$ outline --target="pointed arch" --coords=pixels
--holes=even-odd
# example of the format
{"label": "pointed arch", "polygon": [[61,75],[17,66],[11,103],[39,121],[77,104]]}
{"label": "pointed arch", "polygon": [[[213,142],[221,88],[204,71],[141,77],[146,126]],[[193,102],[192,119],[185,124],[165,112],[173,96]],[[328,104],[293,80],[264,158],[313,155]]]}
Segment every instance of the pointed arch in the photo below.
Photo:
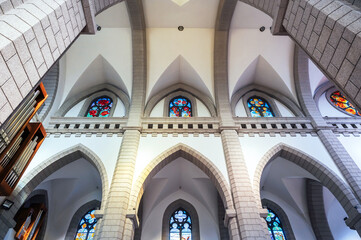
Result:
{"label": "pointed arch", "polygon": [[169,221],[171,216],[177,209],[181,208],[185,210],[190,216],[192,224],[192,240],[199,240],[200,238],[199,223],[199,218],[196,210],[192,204],[182,199],[178,199],[170,204],[166,209],[163,215],[162,228],[162,240],[166,240],[169,239]]}
{"label": "pointed arch", "polygon": [[139,204],[142,197],[147,186],[153,177],[163,168],[168,164],[180,157],[192,163],[203,171],[210,179],[216,188],[221,198],[225,209],[233,209],[233,204],[230,187],[223,175],[212,162],[200,153],[192,148],[182,143],[180,143],[165,151],[159,155],[146,166],[137,179],[133,185],[129,203],[129,209],[138,209]]}
{"label": "pointed arch", "polygon": [[269,150],[259,162],[255,172],[253,181],[254,193],[258,202],[259,206],[261,206],[260,188],[260,183],[263,171],[267,165],[278,157],[281,157],[293,163],[307,171],[320,181],[321,184],[330,190],[330,191],[340,203],[349,217],[346,223],[352,230],[361,216],[361,209],[357,200],[351,190],[333,171],[323,164],[307,154],[297,149],[283,143],[279,143]]}
{"label": "pointed arch", "polygon": [[267,99],[271,104],[274,109],[277,109],[275,104],[271,102],[267,96],[268,96],[277,100],[288,108],[295,116],[300,117],[304,116],[299,106],[290,98],[275,90],[262,86],[256,84],[252,84],[240,89],[232,95],[231,100],[231,107],[233,115],[235,115],[235,109],[238,102],[241,98],[249,93],[256,95],[262,94],[261,97],[265,97],[266,95],[266,101]]}
{"label": "pointed arch", "polygon": [[107,197],[108,191],[108,180],[107,175],[104,164],[101,160],[95,153],[85,146],[81,144],[79,144],[64,150],[44,161],[35,168],[27,175],[22,179],[14,191],[12,195],[8,198],[13,201],[12,211],[1,211],[0,215],[4,216],[0,220],[0,227],[4,225],[9,227],[13,227],[13,222],[11,222],[15,214],[27,198],[36,187],[43,181],[52,174],[64,166],[77,160],[83,158],[86,160],[98,170],[101,179],[102,185],[102,202],[101,207],[104,208]]}
{"label": "pointed arch", "polygon": [[[144,115],[147,117],[149,117],[153,109],[159,101],[161,101],[163,98],[170,97],[178,95],[184,95],[189,98],[198,99],[206,106],[210,113],[212,117],[216,117],[216,111],[215,106],[212,99],[200,91],[188,85],[180,83],[179,83],[172,86],[161,91],[157,94],[149,99],[147,103],[145,108]],[[193,111],[196,112],[196,108],[195,110],[193,106]],[[193,100],[192,105],[194,105],[195,101],[194,102]]]}
{"label": "pointed arch", "polygon": [[[114,103],[116,103],[116,97],[119,97],[122,102],[123,103],[126,110],[126,115],[127,117],[129,111],[130,105],[130,100],[128,95],[120,89],[110,84],[100,84],[100,85],[90,88],[76,95],[65,101],[54,115],[56,117],[60,117],[65,116],[66,113],[74,106],[83,100],[87,98],[88,98],[89,102],[88,100],[84,105],[87,109],[89,105],[92,100],[97,96],[106,95],[110,95],[108,94],[114,95],[113,98]],[[80,115],[83,111],[85,114],[86,109],[82,109],[80,113]],[[116,104],[113,104],[113,112],[116,107]]]}

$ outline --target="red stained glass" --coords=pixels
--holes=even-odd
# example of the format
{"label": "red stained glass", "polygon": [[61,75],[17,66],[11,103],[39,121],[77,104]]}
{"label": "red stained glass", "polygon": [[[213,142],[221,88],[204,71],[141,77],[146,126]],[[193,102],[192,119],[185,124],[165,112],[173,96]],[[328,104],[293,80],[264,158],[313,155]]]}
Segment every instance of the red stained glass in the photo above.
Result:
{"label": "red stained glass", "polygon": [[335,91],[330,95],[330,99],[332,103],[335,107],[344,111],[350,114],[358,116],[361,116],[361,113],[357,110],[355,108],[341,93],[340,91]]}
{"label": "red stained glass", "polygon": [[191,103],[187,98],[181,97],[176,97],[171,100],[169,104],[169,117],[191,117],[192,115],[192,108]]}
{"label": "red stained glass", "polygon": [[113,102],[111,98],[103,96],[94,100],[91,104],[88,110],[86,117],[108,117],[110,114],[110,112]]}

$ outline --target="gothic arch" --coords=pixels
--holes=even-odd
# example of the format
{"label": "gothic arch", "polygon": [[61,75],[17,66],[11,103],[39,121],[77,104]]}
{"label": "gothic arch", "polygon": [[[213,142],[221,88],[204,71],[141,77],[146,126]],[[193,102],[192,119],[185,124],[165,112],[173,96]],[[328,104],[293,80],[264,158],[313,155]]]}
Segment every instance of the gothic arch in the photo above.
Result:
{"label": "gothic arch", "polygon": [[161,169],[171,162],[181,157],[197,166],[199,168],[208,176],[216,188],[218,192],[221,197],[225,209],[233,209],[233,203],[230,188],[228,183],[221,172],[217,168],[214,164],[200,153],[188,146],[184,144],[180,143],[169,149],[159,155],[147,165],[134,183],[129,203],[129,209],[137,209],[144,192],[144,191],[151,180]]}
{"label": "gothic arch", "polygon": [[162,230],[162,240],[166,240],[169,239],[169,220],[174,211],[181,207],[188,212],[192,220],[192,239],[195,240],[199,240],[200,238],[199,223],[199,218],[196,210],[193,205],[186,201],[182,199],[179,199],[170,204],[166,209],[163,215]]}
{"label": "gothic arch", "polygon": [[330,169],[312,157],[301,151],[285,144],[281,143],[276,145],[265,154],[258,164],[254,176],[253,184],[256,200],[261,207],[260,187],[260,183],[263,171],[267,164],[279,157],[281,157],[297,165],[307,171],[320,181],[323,186],[327,187],[330,191],[340,203],[349,217],[346,223],[352,230],[356,222],[356,220],[359,216],[361,212],[359,204],[350,188]]}
{"label": "gothic arch", "polygon": [[[78,94],[65,101],[62,105],[54,115],[54,116],[58,117],[62,117],[74,106],[78,103],[87,98],[88,100],[84,105],[86,109],[90,103],[90,102],[95,99],[92,99],[99,95],[100,96],[105,94],[109,95],[113,98],[113,102],[116,103],[116,97],[119,97],[120,99],[123,103],[125,107],[126,111],[126,115],[128,115],[129,110],[130,106],[130,101],[128,96],[125,92],[110,84],[102,84],[91,88],[86,91],[84,91],[80,94]],[[113,112],[115,110],[116,104],[114,104],[112,108]],[[82,109],[79,114],[86,111]],[[87,106],[85,105],[88,104]]]}
{"label": "gothic arch", "polygon": [[74,214],[69,225],[65,238],[65,240],[74,240],[74,236],[76,235],[78,229],[78,225],[83,216],[90,210],[99,208],[101,206],[101,202],[97,200],[94,200],[90,201],[81,206]]}
{"label": "gothic arch", "polygon": [[[250,95],[260,95],[260,97],[264,97],[272,106],[272,108],[275,112],[276,116],[279,116],[280,114],[275,105],[274,101],[270,101],[270,99],[275,99],[277,100],[287,107],[296,117],[300,117],[304,116],[304,115],[301,110],[298,106],[293,100],[289,98],[277,91],[266,87],[254,84],[252,84],[240,89],[232,95],[231,102],[231,107],[233,115],[235,115],[235,109],[238,102],[242,97]],[[247,99],[244,100],[247,101]]]}
{"label": "gothic arch", "polygon": [[93,152],[88,148],[81,144],[78,144],[71,148],[65,150],[51,157],[43,162],[36,168],[25,177],[21,181],[18,186],[14,191],[12,195],[9,199],[13,201],[12,211],[1,211],[1,215],[3,216],[0,220],[0,227],[5,224],[8,227],[13,227],[13,220],[14,214],[21,206],[25,200],[38,185],[50,175],[64,166],[79,159],[79,158],[83,158],[95,167],[99,172],[102,184],[102,207],[104,207],[108,192],[108,180],[105,168],[100,158]]}
{"label": "gothic arch", "polygon": [[[191,99],[198,99],[206,106],[212,117],[216,117],[216,110],[213,102],[211,98],[210,98],[205,94],[185,84],[176,84],[172,86],[163,90],[157,94],[150,98],[146,105],[144,113],[145,116],[148,117],[150,116],[151,112],[158,102],[162,100],[164,98],[168,99],[168,97],[179,95],[187,95],[190,100],[192,101],[192,107],[195,102],[195,101]],[[193,110],[196,111],[196,109]]]}

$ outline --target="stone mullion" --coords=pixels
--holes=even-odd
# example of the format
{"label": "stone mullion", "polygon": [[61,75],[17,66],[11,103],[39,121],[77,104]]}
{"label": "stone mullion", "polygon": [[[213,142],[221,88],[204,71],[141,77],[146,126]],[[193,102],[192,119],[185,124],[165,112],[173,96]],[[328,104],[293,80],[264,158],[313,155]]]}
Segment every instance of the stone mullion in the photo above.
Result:
{"label": "stone mullion", "polygon": [[123,239],[122,237],[126,220],[126,217],[133,178],[133,176],[138,148],[140,137],[140,132],[137,130],[126,130],[123,139],[119,153],[114,174],[107,201],[103,218],[103,225],[99,232],[99,239]]}
{"label": "stone mullion", "polygon": [[240,233],[242,239],[267,239],[267,234],[264,230],[263,224],[266,224],[262,221],[253,192],[251,183],[245,161],[244,160],[243,155],[237,133],[235,130],[223,130],[221,134],[226,161],[228,174],[230,181],[237,218]]}

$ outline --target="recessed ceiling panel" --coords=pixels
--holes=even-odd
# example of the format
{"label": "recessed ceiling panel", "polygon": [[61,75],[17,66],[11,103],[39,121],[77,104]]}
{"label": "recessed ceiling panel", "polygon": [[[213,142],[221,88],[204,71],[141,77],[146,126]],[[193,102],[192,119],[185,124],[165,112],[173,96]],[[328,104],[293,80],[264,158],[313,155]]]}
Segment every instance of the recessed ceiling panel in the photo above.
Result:
{"label": "recessed ceiling panel", "polygon": [[174,27],[183,26],[186,28],[214,28],[215,24],[219,0],[143,0],[143,3],[146,21],[146,26],[152,28],[170,28]]}

